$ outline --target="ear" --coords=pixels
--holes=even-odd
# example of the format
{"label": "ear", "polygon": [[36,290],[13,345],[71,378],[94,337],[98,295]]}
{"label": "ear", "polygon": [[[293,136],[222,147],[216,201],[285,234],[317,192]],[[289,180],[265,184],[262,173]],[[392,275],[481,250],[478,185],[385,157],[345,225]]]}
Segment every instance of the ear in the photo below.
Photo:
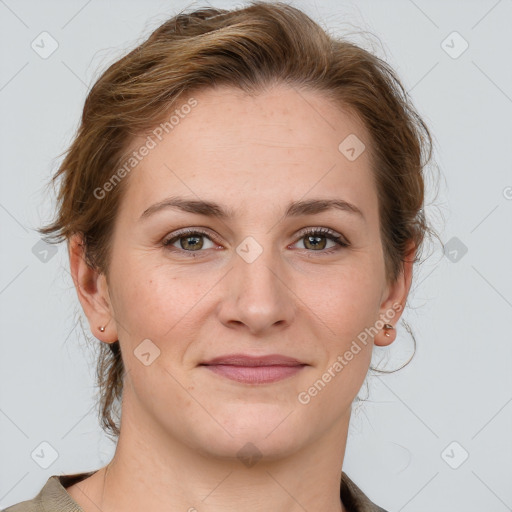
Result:
{"label": "ear", "polygon": [[409,292],[412,280],[414,258],[416,253],[416,245],[411,241],[407,247],[405,256],[401,271],[395,282],[387,284],[383,294],[383,300],[380,307],[379,317],[384,324],[390,324],[395,328],[391,329],[381,328],[374,338],[374,344],[380,346],[386,346],[391,344],[396,338],[396,326],[402,314]]}
{"label": "ear", "polygon": [[[106,343],[111,343],[118,340],[115,322],[110,321],[114,318],[113,309],[110,300],[107,283],[105,275],[90,267],[85,260],[83,239],[80,234],[75,234],[68,240],[68,249],[70,264],[71,275],[83,310],[88,319],[91,331],[95,337]],[[100,331],[100,327],[105,327],[104,333]]]}

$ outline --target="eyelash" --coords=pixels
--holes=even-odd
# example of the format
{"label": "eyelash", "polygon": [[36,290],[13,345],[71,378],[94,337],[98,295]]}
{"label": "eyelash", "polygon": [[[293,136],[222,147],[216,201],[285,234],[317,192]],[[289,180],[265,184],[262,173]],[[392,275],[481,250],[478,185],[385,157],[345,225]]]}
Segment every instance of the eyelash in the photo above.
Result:
{"label": "eyelash", "polygon": [[[298,241],[307,236],[322,236],[335,242],[338,246],[327,249],[315,251],[313,250],[304,249],[305,251],[314,253],[317,252],[322,255],[329,255],[343,248],[349,247],[350,245],[343,236],[338,236],[335,232],[327,228],[314,228],[302,232],[297,240]],[[163,242],[163,246],[174,252],[184,253],[192,257],[197,257],[197,253],[205,252],[203,250],[193,251],[188,251],[172,247],[172,244],[182,238],[184,238],[198,235],[208,237],[212,242],[219,243],[209,233],[200,229],[188,228],[175,233],[173,237],[168,239]]]}

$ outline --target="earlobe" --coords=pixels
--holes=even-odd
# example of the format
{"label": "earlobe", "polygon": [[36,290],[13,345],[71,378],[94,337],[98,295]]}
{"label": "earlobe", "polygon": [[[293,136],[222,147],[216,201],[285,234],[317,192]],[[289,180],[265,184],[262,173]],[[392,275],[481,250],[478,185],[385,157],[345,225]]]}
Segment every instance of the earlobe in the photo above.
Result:
{"label": "earlobe", "polygon": [[385,323],[382,329],[374,338],[374,344],[378,346],[386,346],[391,344],[396,338],[396,330],[393,325],[389,323]]}
{"label": "earlobe", "polygon": [[108,289],[105,276],[96,269],[92,268],[86,261],[82,236],[79,234],[75,234],[70,239],[68,243],[68,249],[71,275],[83,310],[88,319],[91,331],[93,335],[102,341],[109,343],[113,342],[117,340],[117,334],[114,326],[113,330],[107,328],[112,317],[112,310],[108,294]]}

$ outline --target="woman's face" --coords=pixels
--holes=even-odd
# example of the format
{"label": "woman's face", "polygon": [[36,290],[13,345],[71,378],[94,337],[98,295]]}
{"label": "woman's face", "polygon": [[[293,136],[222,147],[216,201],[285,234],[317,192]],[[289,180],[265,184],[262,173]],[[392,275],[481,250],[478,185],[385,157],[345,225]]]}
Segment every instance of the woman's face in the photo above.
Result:
{"label": "woman's face", "polygon": [[[279,86],[253,97],[231,88],[208,89],[192,96],[196,102],[167,133],[157,129],[151,135],[154,145],[130,173],[113,234],[107,300],[112,318],[88,315],[95,333],[105,322],[111,339],[119,339],[126,369],[124,408],[128,403],[138,431],[161,432],[197,450],[218,456],[233,456],[248,442],[270,457],[289,454],[329,433],[338,434],[347,427],[351,404],[366,376],[374,341],[368,331],[381,318],[395,325],[399,315],[392,306],[406,297],[402,281],[391,287],[387,285],[380,237],[377,195],[370,167],[368,134],[358,120],[339,110],[319,93]],[[202,365],[210,359],[233,354],[256,356],[279,355],[297,359],[303,366],[276,369],[288,376],[269,382],[236,381],[226,375],[249,379],[265,378],[265,370]],[[137,152],[148,140],[143,135],[131,147]],[[350,245],[345,247],[328,237],[332,234]],[[327,201],[337,201],[340,207],[328,206]],[[183,207],[163,205],[169,200]],[[196,233],[179,233],[186,228]]]}

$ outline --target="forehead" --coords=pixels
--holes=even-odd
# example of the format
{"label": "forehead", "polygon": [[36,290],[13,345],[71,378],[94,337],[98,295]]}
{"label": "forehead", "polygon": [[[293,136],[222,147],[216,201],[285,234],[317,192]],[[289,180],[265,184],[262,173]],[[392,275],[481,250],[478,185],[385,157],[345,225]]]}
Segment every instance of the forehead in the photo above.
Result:
{"label": "forehead", "polygon": [[[370,141],[364,125],[354,113],[335,104],[319,92],[280,85],[254,95],[229,87],[202,90],[183,99],[166,118],[151,131],[133,141],[129,151],[136,151],[150,139],[153,147],[130,174],[127,194],[131,211],[141,212],[151,203],[170,195],[184,195],[192,198],[213,199],[235,209],[251,205],[289,202],[306,196],[339,195],[367,210],[375,210],[376,197],[370,165]],[[180,105],[193,105],[180,111]]]}

